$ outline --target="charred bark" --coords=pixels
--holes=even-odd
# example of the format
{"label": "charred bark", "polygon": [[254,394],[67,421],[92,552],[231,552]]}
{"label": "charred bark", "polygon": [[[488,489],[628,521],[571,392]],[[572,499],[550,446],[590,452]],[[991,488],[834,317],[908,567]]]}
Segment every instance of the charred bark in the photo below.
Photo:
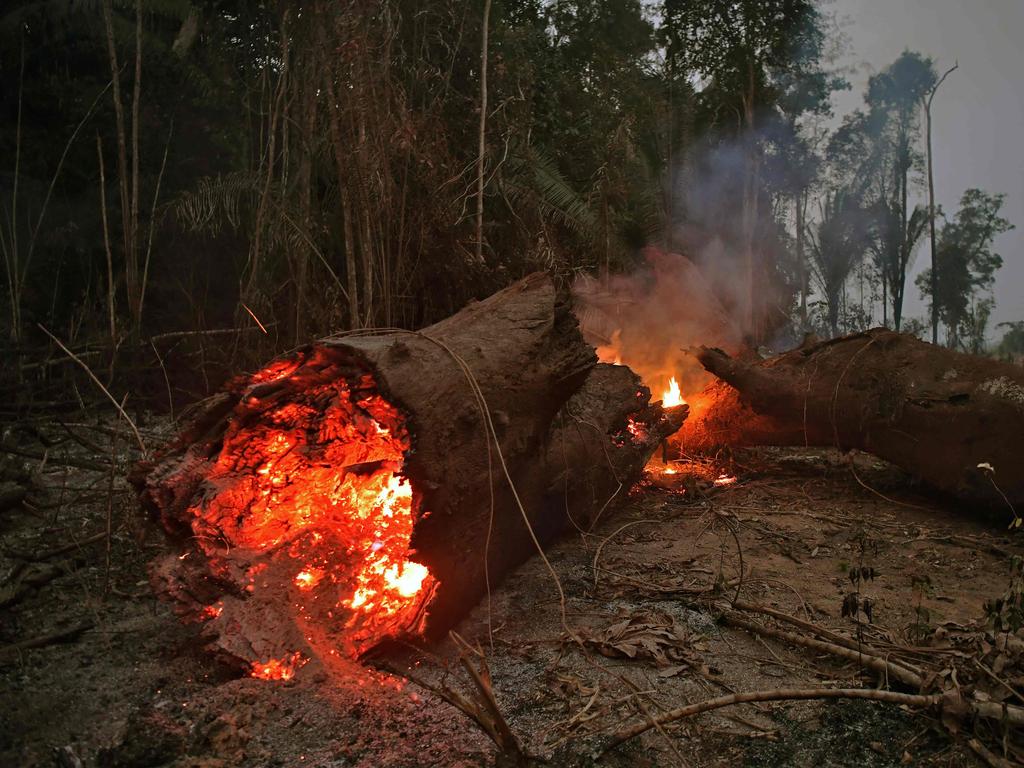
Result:
{"label": "charred bark", "polygon": [[[627,368],[595,365],[594,350],[583,340],[568,303],[545,275],[535,275],[423,331],[338,336],[325,339],[277,360],[258,374],[235,381],[225,392],[204,404],[159,462],[138,474],[142,501],[183,547],[154,570],[161,591],[174,594],[193,611],[207,605],[208,633],[234,657],[254,662],[319,638],[307,599],[285,644],[279,618],[269,621],[268,612],[297,603],[291,580],[297,557],[313,556],[300,523],[260,522],[270,506],[257,499],[260,493],[292,503],[290,485],[314,476],[319,483],[375,477],[399,458],[395,473],[411,485],[413,519],[408,552],[410,559],[430,570],[422,602],[402,617],[402,627],[367,619],[351,626],[356,601],[333,606],[334,628],[323,638],[356,654],[400,630],[434,636],[448,628],[513,566],[536,552],[530,529],[543,545],[566,529],[571,519],[583,526],[626,493],[661,440],[680,426],[686,410],[649,405],[649,393]],[[286,446],[269,460],[263,445],[276,439]],[[332,550],[336,559],[357,557],[341,541]],[[508,479],[517,487],[521,509]]]}
{"label": "charred bark", "polygon": [[765,361],[743,362],[715,349],[700,347],[695,353],[704,367],[722,381],[712,385],[697,399],[703,407],[699,417],[688,422],[678,438],[689,448],[766,444],[830,446],[868,451],[899,466],[930,486],[965,500],[1003,506],[1024,501],[1024,371],[1018,366],[948,350],[890,330],[876,329],[829,341],[813,343]]}

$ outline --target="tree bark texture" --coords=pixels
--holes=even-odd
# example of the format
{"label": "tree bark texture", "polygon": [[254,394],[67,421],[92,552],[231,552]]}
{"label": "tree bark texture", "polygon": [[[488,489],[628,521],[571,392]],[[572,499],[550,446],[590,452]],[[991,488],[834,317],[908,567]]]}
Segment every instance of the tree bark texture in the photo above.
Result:
{"label": "tree bark texture", "polygon": [[694,352],[704,367],[720,379],[697,398],[701,414],[687,423],[678,438],[688,449],[740,445],[815,445],[868,451],[899,466],[932,487],[968,501],[1003,506],[1024,503],[1024,371],[1019,366],[948,350],[887,329],[875,329],[832,340],[810,344],[765,361],[747,362],[732,358],[719,350],[701,347]]}

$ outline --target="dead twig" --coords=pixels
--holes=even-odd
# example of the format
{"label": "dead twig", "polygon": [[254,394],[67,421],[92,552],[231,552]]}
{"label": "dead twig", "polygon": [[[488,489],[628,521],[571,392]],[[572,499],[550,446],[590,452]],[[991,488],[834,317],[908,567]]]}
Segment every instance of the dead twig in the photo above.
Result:
{"label": "dead twig", "polygon": [[90,620],[85,620],[68,628],[49,633],[15,643],[0,648],[0,661],[19,656],[24,650],[43,647],[54,644],[74,641],[83,633],[94,627],[94,622]]}
{"label": "dead twig", "polygon": [[52,340],[73,360],[86,372],[89,377],[114,405],[115,407],[131,428],[144,458],[148,455],[148,451],[136,425],[124,410],[122,406],[112,395],[87,365],[41,324],[37,323],[38,327]]}
{"label": "dead twig", "polygon": [[880,657],[828,642],[818,640],[782,630],[769,627],[749,621],[732,612],[727,612],[722,615],[722,620],[725,624],[757,634],[767,635],[781,640],[846,659],[885,676],[888,679],[896,680],[916,690],[920,690],[924,684],[921,676],[909,669]]}
{"label": "dead twig", "polygon": [[1012,768],[1018,764],[997,755],[987,748],[978,739],[972,738],[967,741],[968,746],[991,768]]}
{"label": "dead twig", "polygon": [[[513,764],[524,768],[531,764],[530,758],[523,750],[517,738],[505,719],[495,697],[489,670],[483,652],[473,647],[453,630],[449,636],[459,649],[459,662],[473,684],[475,695],[471,697],[445,684],[433,684],[406,670],[398,670],[388,666],[388,670],[413,682],[421,687],[434,693],[472,719],[492,740],[505,758],[511,760]],[[473,665],[472,658],[477,658],[477,664]]]}
{"label": "dead twig", "polygon": [[40,562],[47,560],[104,540],[108,536],[105,530],[84,539],[39,552],[33,553],[24,553],[8,550],[6,550],[6,554],[16,559],[25,561]]}
{"label": "dead twig", "polygon": [[54,464],[107,473],[110,469],[110,465],[95,461],[70,457],[61,457],[48,454],[19,448],[9,445],[0,443],[0,452],[40,461],[48,462]]}
{"label": "dead twig", "polygon": [[[684,706],[667,712],[652,719],[659,726],[710,711],[745,703],[778,701],[829,699],[853,699],[872,700],[925,709],[942,705],[944,696],[940,694],[927,695],[909,694],[873,689],[774,689],[733,694]],[[604,754],[653,727],[652,722],[641,722],[622,729],[612,736],[612,740],[600,753]]]}
{"label": "dead twig", "polygon": [[[861,653],[865,652],[871,655],[880,655],[878,651],[872,647],[824,628],[812,623],[765,606],[756,605],[742,601],[735,601],[732,605],[733,609],[763,614],[813,633],[835,644]],[[904,662],[900,663],[909,670],[918,674],[919,670],[913,669]]]}
{"label": "dead twig", "polygon": [[642,519],[625,523],[609,535],[600,543],[596,549],[592,565],[593,577],[593,587],[596,591],[599,579],[599,569],[598,564],[603,549],[608,542],[624,530],[632,526],[647,523],[657,523],[662,521],[651,519]]}

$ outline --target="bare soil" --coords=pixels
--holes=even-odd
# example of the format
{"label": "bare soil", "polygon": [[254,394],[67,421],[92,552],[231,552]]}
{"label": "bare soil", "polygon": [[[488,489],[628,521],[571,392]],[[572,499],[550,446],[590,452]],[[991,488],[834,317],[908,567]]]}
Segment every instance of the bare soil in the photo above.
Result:
{"label": "bare soil", "polygon": [[[873,702],[747,704],[664,725],[602,754],[612,732],[672,708],[732,692],[791,687],[873,687],[884,682],[832,657],[721,625],[719,611],[737,595],[930,665],[958,652],[944,638],[984,620],[986,603],[1007,591],[1010,555],[1024,553],[1024,545],[1007,535],[1008,517],[985,517],[922,493],[891,467],[862,454],[851,457],[828,451],[761,449],[721,459],[702,458],[632,490],[625,505],[587,534],[573,534],[514,572],[458,626],[458,633],[484,653],[500,710],[527,752],[551,765],[664,766],[981,766],[963,736],[953,736],[931,716]],[[202,650],[194,625],[183,624],[149,589],[146,567],[165,546],[160,534],[146,526],[124,480],[131,461],[124,435],[113,441],[108,421],[74,426],[37,425],[33,437],[9,431],[3,444],[44,457],[0,456],[3,480],[30,488],[26,506],[0,511],[0,766],[471,766],[500,764],[502,758],[480,727],[429,688],[471,691],[452,639],[426,648],[396,647],[372,660],[373,665],[308,663],[287,683],[244,677]],[[843,599],[853,591],[872,602],[871,619],[843,617]],[[14,645],[72,628],[89,627],[71,637],[30,648]],[[1000,734],[979,724],[975,733],[994,745]],[[157,425],[143,434],[156,443],[167,425]],[[722,474],[738,478],[732,485],[713,485]],[[855,582],[849,576],[870,571],[873,578]],[[96,461],[97,469],[65,466]]]}

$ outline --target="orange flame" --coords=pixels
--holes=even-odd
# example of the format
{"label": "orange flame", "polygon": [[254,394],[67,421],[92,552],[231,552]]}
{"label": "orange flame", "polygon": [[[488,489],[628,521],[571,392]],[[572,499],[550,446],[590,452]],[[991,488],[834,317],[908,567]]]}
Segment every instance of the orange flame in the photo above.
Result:
{"label": "orange flame", "polygon": [[685,399],[682,397],[679,385],[675,377],[671,376],[669,383],[669,387],[662,394],[662,405],[665,407],[675,407],[686,403]]}

